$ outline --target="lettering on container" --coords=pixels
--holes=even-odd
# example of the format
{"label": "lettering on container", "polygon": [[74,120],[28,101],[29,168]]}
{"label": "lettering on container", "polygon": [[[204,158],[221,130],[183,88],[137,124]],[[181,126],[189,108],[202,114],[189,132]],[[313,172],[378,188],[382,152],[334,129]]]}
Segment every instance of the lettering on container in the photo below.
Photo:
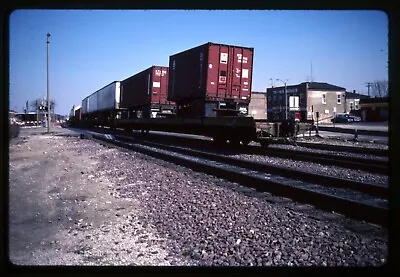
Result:
{"label": "lettering on container", "polygon": [[227,64],[228,54],[229,53],[221,53],[220,56],[220,63]]}
{"label": "lettering on container", "polygon": [[210,62],[209,67],[211,70],[212,68],[212,64]]}
{"label": "lettering on container", "polygon": [[242,78],[248,78],[248,69],[243,69],[242,72]]}
{"label": "lettering on container", "polygon": [[221,83],[225,83],[226,81],[226,77],[224,76],[219,76],[219,82]]}
{"label": "lettering on container", "polygon": [[153,82],[153,87],[158,88],[160,87],[160,82]]}
{"label": "lettering on container", "polygon": [[247,63],[248,59],[247,57],[243,57],[242,54],[237,54],[238,62],[239,63]]}
{"label": "lettering on container", "polygon": [[242,84],[247,85],[248,85],[248,82],[246,81]]}
{"label": "lettering on container", "polygon": [[212,81],[212,82],[209,83],[212,85],[216,84]]}
{"label": "lettering on container", "polygon": [[165,76],[167,72],[168,71],[164,70],[156,69],[155,71],[155,75],[158,76]]}
{"label": "lettering on container", "polygon": [[240,78],[240,71],[242,71],[238,68],[235,69],[236,73],[235,71],[236,75],[237,76],[235,77]]}

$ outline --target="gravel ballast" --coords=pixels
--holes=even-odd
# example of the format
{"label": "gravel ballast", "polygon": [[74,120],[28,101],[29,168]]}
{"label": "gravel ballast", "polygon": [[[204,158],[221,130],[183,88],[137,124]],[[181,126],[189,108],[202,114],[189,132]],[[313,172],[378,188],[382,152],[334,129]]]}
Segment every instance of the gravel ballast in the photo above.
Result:
{"label": "gravel ballast", "polygon": [[[310,212],[287,208],[286,201],[274,203],[269,194],[256,192],[227,181],[137,153],[105,147],[96,142],[72,137],[39,135],[19,138],[10,147],[10,259],[17,264],[134,265],[282,266],[312,265],[327,266],[354,265],[358,266],[369,265],[378,266],[384,264],[387,258],[387,232],[383,228],[343,218],[335,221],[321,220],[309,216]],[[30,208],[25,216],[21,214],[21,193],[35,195],[35,201],[27,197],[23,205]],[[27,234],[27,228],[43,232],[45,228],[47,235],[33,238]],[[52,161],[52,176],[40,170],[45,162]],[[363,231],[356,231],[346,228],[349,224],[364,226]],[[323,212],[314,209],[313,215]],[[33,187],[32,193],[26,188]]]}
{"label": "gravel ballast", "polygon": [[241,154],[232,156],[238,159],[245,159],[251,161],[273,165],[288,168],[305,172],[316,173],[339,178],[352,180],[366,183],[379,185],[388,186],[389,181],[389,177],[387,175],[379,174],[375,174],[360,170],[349,169],[341,167],[321,164],[310,162],[300,161],[283,158],[258,155]]}

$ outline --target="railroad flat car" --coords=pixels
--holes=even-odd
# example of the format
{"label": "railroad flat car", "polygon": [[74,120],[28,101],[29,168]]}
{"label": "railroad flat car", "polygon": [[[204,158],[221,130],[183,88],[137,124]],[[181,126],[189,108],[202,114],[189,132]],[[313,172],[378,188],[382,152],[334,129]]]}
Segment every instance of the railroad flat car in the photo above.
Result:
{"label": "railroad flat car", "polygon": [[90,126],[107,126],[114,127],[115,120],[120,117],[121,110],[120,107],[120,81],[114,81],[109,84],[98,90],[82,100],[81,120],[83,125]]}

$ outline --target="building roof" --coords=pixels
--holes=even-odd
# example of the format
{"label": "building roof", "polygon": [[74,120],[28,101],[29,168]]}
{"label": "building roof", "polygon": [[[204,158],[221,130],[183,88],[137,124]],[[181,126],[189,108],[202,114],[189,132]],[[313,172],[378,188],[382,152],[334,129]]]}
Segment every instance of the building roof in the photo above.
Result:
{"label": "building roof", "polygon": [[[306,84],[308,84],[308,89],[314,90],[331,91],[345,91],[345,88],[333,85],[328,83],[316,82],[305,82],[295,85],[287,85],[287,89],[289,89],[299,87],[305,87]],[[267,88],[267,91],[270,91],[274,89],[282,89],[285,87],[283,86],[275,86],[277,87]]]}
{"label": "building roof", "polygon": [[308,89],[323,90],[333,90],[331,91],[345,90],[345,88],[333,85],[328,83],[318,82],[304,82],[300,84],[308,84]]}
{"label": "building roof", "polygon": [[365,103],[388,103],[388,97],[375,97],[373,98],[368,98],[360,100],[360,104]]}
{"label": "building roof", "polygon": [[253,91],[250,93],[255,94],[266,94],[266,92]]}
{"label": "building roof", "polygon": [[345,94],[347,99],[365,99],[370,97],[367,95],[351,92],[346,92]]}

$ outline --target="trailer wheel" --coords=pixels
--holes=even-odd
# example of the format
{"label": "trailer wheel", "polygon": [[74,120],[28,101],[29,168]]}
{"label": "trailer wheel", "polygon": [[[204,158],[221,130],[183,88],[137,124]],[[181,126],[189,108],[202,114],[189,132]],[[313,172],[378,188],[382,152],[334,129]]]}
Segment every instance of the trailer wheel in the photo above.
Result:
{"label": "trailer wheel", "polygon": [[229,139],[230,144],[233,146],[240,146],[240,141],[237,137],[233,137]]}
{"label": "trailer wheel", "polygon": [[131,134],[133,130],[132,128],[124,128],[125,133]]}
{"label": "trailer wheel", "polygon": [[246,139],[242,139],[241,142],[243,146],[247,146],[250,142],[252,140]]}
{"label": "trailer wheel", "polygon": [[266,140],[261,140],[260,143],[262,148],[267,148],[269,146],[269,142]]}
{"label": "trailer wheel", "polygon": [[213,137],[213,142],[218,145],[222,145],[226,144],[227,139],[223,137],[219,137],[219,136],[217,137]]}

